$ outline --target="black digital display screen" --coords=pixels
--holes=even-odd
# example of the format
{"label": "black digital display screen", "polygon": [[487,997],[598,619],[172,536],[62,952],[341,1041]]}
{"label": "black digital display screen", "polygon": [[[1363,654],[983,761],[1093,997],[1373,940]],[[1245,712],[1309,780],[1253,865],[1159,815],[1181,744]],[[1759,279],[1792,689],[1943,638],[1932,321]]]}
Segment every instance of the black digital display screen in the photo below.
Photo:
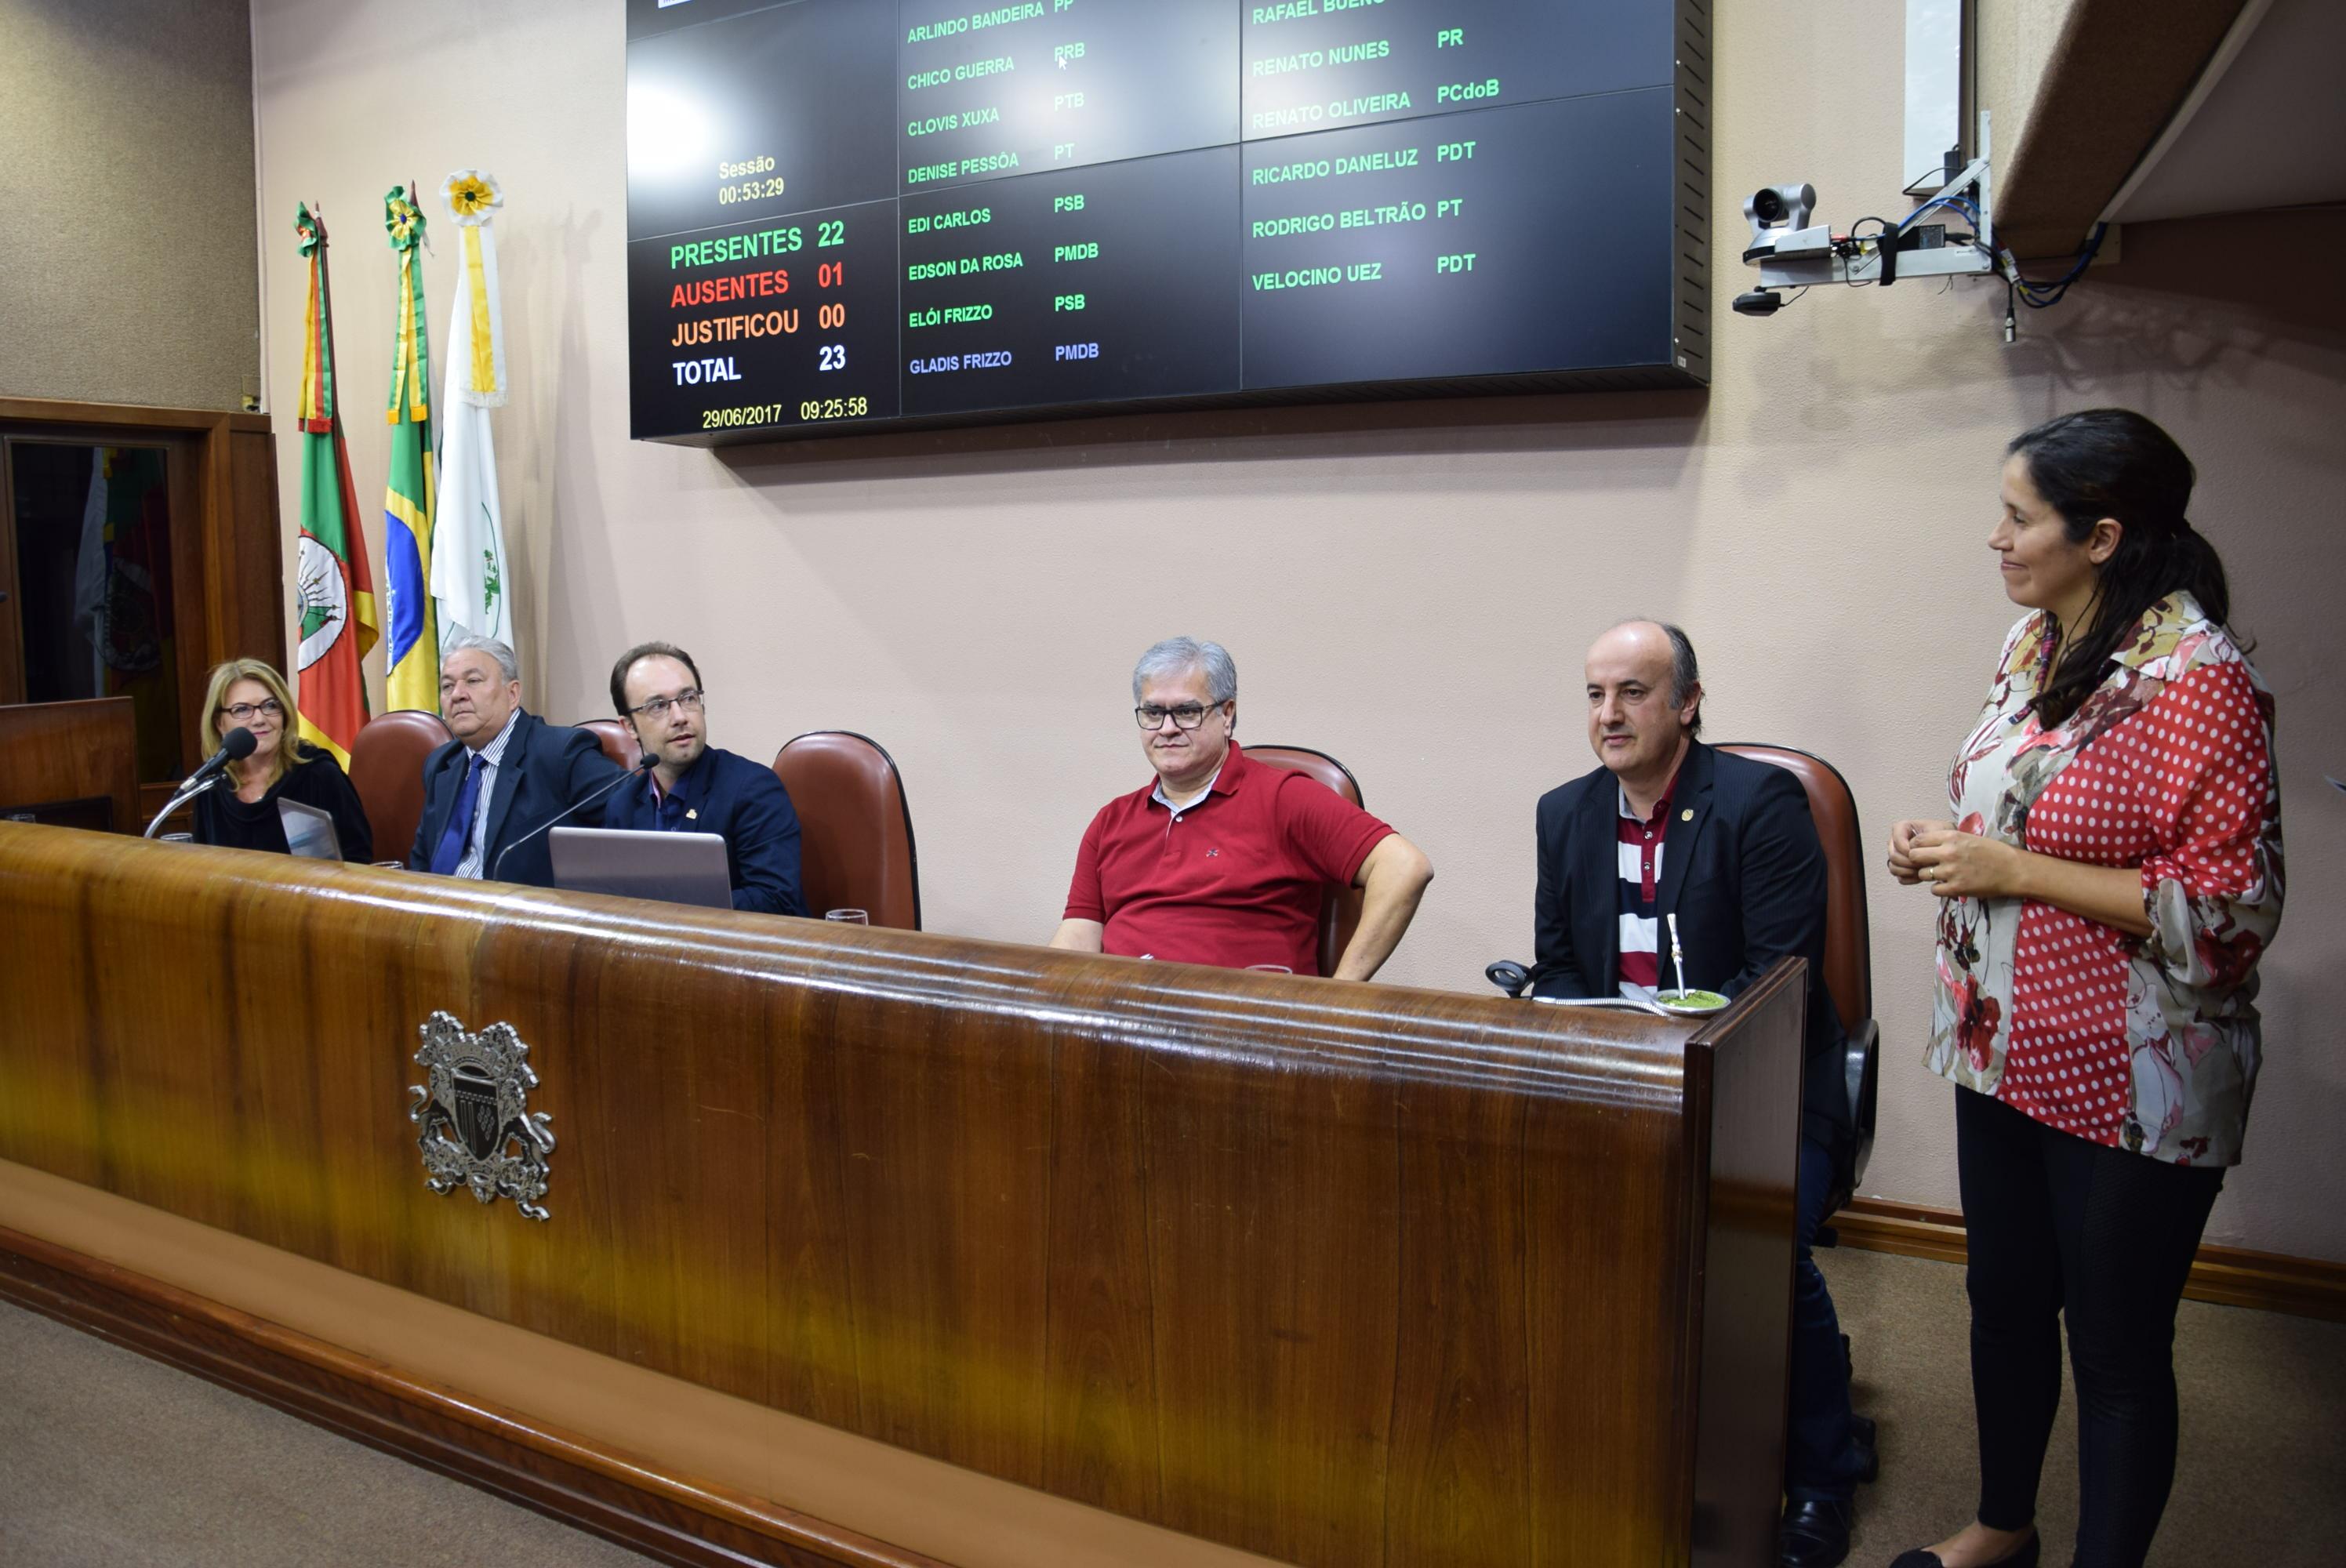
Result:
{"label": "black digital display screen", "polygon": [[974,179],[991,179],[1229,143],[1239,111],[1239,9],[1227,0],[1085,0],[986,5],[965,0],[900,0],[903,36],[896,76],[901,188],[909,192]]}
{"label": "black digital display screen", "polygon": [[1707,371],[1681,288],[1703,221],[1706,139],[1690,121],[1685,0],[628,0],[628,265],[631,416],[637,438],[714,442],[1181,404],[1609,383],[1692,384]]}
{"label": "black digital display screen", "polygon": [[901,289],[906,372],[903,410],[908,415],[1213,393],[1239,385],[1239,300],[1229,285],[1240,262],[1239,148],[1217,147],[962,188],[903,199]]}

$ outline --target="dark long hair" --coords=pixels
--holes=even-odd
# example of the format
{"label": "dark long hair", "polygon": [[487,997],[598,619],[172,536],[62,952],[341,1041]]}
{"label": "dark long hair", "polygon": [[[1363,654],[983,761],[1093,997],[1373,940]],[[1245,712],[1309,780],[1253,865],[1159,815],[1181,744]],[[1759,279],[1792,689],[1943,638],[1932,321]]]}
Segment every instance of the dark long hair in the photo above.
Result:
{"label": "dark long hair", "polygon": [[2189,523],[2187,512],[2197,473],[2177,442],[2154,422],[2130,410],[2103,408],[2059,415],[2019,435],[2006,452],[2023,456],[2036,492],[2063,517],[2066,539],[2082,545],[2101,518],[2115,519],[2124,530],[2115,553],[2096,567],[2096,595],[2081,626],[2061,627],[2064,643],[2053,677],[2033,704],[2041,724],[2065,723],[2100,684],[2108,664],[2147,610],[2171,594],[2188,593],[2213,623],[2228,624],[2230,606],[2226,572],[2216,550]]}

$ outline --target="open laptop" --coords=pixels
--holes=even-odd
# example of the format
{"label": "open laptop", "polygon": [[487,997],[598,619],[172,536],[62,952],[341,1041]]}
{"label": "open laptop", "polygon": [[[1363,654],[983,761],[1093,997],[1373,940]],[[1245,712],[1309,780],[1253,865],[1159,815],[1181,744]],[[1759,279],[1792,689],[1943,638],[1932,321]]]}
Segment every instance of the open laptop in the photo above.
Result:
{"label": "open laptop", "polygon": [[291,852],[297,857],[339,861],[342,859],[338,835],[328,811],[299,802],[281,799],[277,803],[280,820]]}
{"label": "open laptop", "polygon": [[549,833],[549,851],[556,886],[565,890],[608,893],[729,910],[732,901],[725,840],[718,834],[557,827]]}

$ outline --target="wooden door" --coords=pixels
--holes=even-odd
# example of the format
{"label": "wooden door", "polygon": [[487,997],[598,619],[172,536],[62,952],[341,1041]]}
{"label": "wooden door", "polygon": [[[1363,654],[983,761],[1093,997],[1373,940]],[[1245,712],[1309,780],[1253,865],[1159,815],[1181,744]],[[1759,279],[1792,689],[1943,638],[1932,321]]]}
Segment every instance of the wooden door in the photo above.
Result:
{"label": "wooden door", "polygon": [[0,433],[0,510],[5,513],[6,621],[0,624],[0,697],[11,702],[86,701],[125,695],[135,702],[139,775],[148,780],[177,778],[190,767],[208,650],[201,583],[203,545],[193,517],[193,438],[185,433],[56,428]]}
{"label": "wooden door", "polygon": [[[153,611],[171,623],[168,667],[138,659],[136,647],[116,647],[115,691],[130,677],[144,677],[148,697],[140,718],[140,790],[152,810],[207,748],[198,732],[207,671],[226,657],[255,656],[284,668],[286,595],[278,531],[273,442],[266,415],[0,397],[0,703],[42,700],[44,694],[108,696],[116,691],[53,693],[26,651],[35,643],[52,660],[60,646],[59,617],[89,613],[97,584],[86,575],[69,591],[56,582],[59,540],[44,539],[46,580],[38,585],[22,581],[26,554],[18,495],[33,468],[46,468],[53,482],[58,451],[111,449],[137,453],[168,514],[168,529],[149,542]],[[88,686],[107,686],[87,635],[80,657],[93,660]]]}

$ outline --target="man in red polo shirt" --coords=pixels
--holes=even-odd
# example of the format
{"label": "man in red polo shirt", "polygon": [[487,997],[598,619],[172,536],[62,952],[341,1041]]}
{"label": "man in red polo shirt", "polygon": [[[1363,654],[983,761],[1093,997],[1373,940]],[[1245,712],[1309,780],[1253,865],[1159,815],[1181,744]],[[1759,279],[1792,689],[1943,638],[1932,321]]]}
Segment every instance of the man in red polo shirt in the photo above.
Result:
{"label": "man in red polo shirt", "polygon": [[1338,979],[1370,979],[1398,944],[1433,872],[1428,858],[1395,831],[1307,775],[1250,762],[1235,741],[1236,679],[1232,659],[1219,645],[1182,637],[1158,643],[1143,656],[1134,673],[1135,714],[1155,777],[1151,785],[1111,801],[1096,814],[1084,836],[1056,947],[1229,967],[1276,967],[1317,975],[1318,921],[1327,883],[1359,886],[1364,893],[1362,920],[1336,970]]}

